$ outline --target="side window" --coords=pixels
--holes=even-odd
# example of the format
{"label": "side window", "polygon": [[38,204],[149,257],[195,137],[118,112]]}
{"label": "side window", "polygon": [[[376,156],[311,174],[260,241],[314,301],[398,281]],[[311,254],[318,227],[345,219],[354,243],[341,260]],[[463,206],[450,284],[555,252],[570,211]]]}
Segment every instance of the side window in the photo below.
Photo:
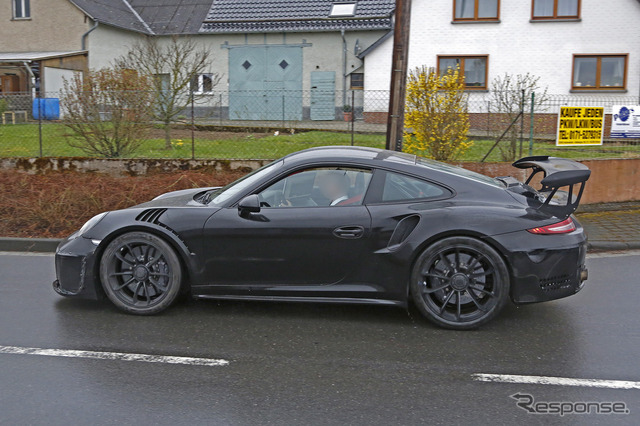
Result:
{"label": "side window", "polygon": [[382,202],[404,201],[422,199],[440,198],[450,195],[450,192],[444,188],[432,183],[412,177],[395,173],[385,172],[384,184],[381,198]]}
{"label": "side window", "polygon": [[13,19],[27,19],[31,18],[30,7],[30,0],[13,0]]}
{"label": "side window", "polygon": [[533,0],[532,15],[532,19],[536,20],[567,19],[579,19],[580,15],[580,0]]}
{"label": "side window", "polygon": [[292,173],[258,193],[262,207],[284,208],[289,207],[309,207],[346,206],[361,205],[372,175],[370,170],[354,168],[336,167],[323,167],[302,170]]}
{"label": "side window", "polygon": [[454,21],[497,21],[499,18],[499,0],[454,0]]}

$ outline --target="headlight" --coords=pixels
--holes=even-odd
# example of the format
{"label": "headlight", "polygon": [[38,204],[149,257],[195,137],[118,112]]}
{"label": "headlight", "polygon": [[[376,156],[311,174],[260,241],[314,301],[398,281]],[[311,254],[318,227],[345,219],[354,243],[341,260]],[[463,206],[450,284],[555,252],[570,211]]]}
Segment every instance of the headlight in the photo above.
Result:
{"label": "headlight", "polygon": [[86,222],[80,229],[77,233],[78,236],[81,236],[88,231],[100,221],[107,213],[108,212],[103,212],[93,217]]}

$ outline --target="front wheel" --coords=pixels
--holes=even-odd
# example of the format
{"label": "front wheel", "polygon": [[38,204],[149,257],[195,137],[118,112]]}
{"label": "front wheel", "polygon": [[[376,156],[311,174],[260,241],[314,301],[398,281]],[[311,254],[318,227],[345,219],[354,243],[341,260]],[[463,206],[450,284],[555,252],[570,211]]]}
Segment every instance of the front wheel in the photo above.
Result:
{"label": "front wheel", "polygon": [[102,256],[100,264],[100,274],[102,285],[107,296],[115,306],[126,312],[139,315],[150,315],[155,314],[169,307],[175,300],[179,294],[182,280],[182,271],[179,259],[172,247],[162,239],[152,234],[141,232],[131,232],[118,237],[107,246]]}
{"label": "front wheel", "polygon": [[478,327],[494,318],[505,306],[509,297],[509,274],[504,261],[492,247],[476,239],[467,237],[450,237],[439,241],[426,249],[418,258],[413,269],[411,281],[411,292],[414,302],[425,317],[439,326],[452,329],[470,329]]}

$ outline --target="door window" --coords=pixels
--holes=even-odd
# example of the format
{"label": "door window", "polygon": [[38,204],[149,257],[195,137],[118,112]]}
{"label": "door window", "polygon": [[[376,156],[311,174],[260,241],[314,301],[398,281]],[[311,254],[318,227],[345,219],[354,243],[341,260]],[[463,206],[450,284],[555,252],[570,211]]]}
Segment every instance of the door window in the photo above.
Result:
{"label": "door window", "polygon": [[361,205],[372,175],[370,170],[354,168],[336,167],[321,167],[301,170],[293,173],[278,181],[259,193],[260,200],[262,207],[284,208],[289,207],[311,207],[348,206]]}

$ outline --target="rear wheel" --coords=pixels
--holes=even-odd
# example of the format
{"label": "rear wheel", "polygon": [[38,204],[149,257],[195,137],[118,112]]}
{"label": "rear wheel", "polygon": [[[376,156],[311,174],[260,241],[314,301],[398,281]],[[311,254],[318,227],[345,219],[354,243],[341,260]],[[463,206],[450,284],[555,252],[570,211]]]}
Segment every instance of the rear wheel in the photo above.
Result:
{"label": "rear wheel", "polygon": [[111,242],[104,251],[100,264],[100,274],[103,287],[109,299],[120,309],[129,313],[141,315],[152,315],[165,309],[173,303],[179,294],[182,280],[182,271],[179,259],[172,247],[162,239],[152,234],[141,232],[133,232],[122,235]]}
{"label": "rear wheel", "polygon": [[428,248],[419,256],[414,267],[411,280],[411,291],[414,302],[426,318],[440,326],[453,329],[470,329],[475,328],[489,321],[497,315],[507,303],[509,295],[509,274],[504,261],[494,249],[481,241],[467,237],[450,237],[437,242]]}

